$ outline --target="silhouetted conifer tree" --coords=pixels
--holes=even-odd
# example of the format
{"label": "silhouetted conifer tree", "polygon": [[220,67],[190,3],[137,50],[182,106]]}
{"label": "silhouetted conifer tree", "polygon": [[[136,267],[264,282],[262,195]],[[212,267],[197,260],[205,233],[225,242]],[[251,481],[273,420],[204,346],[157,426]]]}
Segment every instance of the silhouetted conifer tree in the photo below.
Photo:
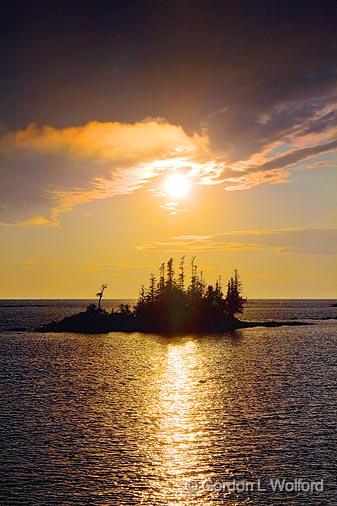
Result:
{"label": "silhouetted conifer tree", "polygon": [[[145,330],[159,331],[192,330],[208,330],[221,329],[226,319],[231,319],[238,312],[242,312],[244,300],[240,293],[241,287],[237,271],[230,279],[227,286],[226,299],[222,291],[221,278],[216,281],[215,286],[209,285],[205,287],[202,271],[198,277],[197,270],[194,256],[191,262],[191,279],[189,285],[185,289],[184,256],[180,260],[178,280],[175,279],[174,270],[174,262],[171,257],[166,264],[162,263],[159,270],[159,281],[157,282],[155,276],[151,275],[148,289],[146,291],[143,286],[133,313],[137,320],[139,327]],[[127,310],[123,306],[121,314],[126,314]]]}
{"label": "silhouetted conifer tree", "polygon": [[174,282],[174,275],[173,262],[173,258],[170,258],[167,263],[167,281],[166,286],[169,290],[173,288],[172,287]]}
{"label": "silhouetted conifer tree", "polygon": [[185,275],[184,272],[184,264],[185,256],[183,256],[180,261],[179,272],[180,270],[179,274],[178,285],[181,291],[184,292]]}
{"label": "silhouetted conifer tree", "polygon": [[245,301],[241,294],[241,284],[237,270],[234,270],[234,277],[231,277],[227,284],[226,305],[226,310],[227,314],[231,319],[237,313],[242,313]]}
{"label": "silhouetted conifer tree", "polygon": [[156,279],[154,275],[152,274],[151,273],[150,280],[149,290],[148,293],[148,297],[151,304],[154,304],[156,296]]}
{"label": "silhouetted conifer tree", "polygon": [[165,265],[163,262],[160,267],[160,271],[159,290],[159,294],[160,298],[162,298],[164,294],[165,286]]}

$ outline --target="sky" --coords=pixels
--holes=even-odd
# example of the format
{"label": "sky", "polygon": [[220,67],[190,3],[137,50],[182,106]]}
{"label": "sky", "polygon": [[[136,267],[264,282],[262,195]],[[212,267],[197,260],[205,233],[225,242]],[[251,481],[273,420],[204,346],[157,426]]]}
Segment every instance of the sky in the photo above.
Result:
{"label": "sky", "polygon": [[92,298],[102,282],[108,283],[107,298],[136,298],[140,286],[171,255],[178,261],[185,254],[187,265],[194,256],[207,281],[213,282],[219,274],[225,279],[238,268],[247,298],[335,298],[337,267],[336,191],[337,145],[337,10],[335,1],[203,1],[193,0],[25,2],[1,2],[0,59],[1,64],[0,125],[0,298]]}

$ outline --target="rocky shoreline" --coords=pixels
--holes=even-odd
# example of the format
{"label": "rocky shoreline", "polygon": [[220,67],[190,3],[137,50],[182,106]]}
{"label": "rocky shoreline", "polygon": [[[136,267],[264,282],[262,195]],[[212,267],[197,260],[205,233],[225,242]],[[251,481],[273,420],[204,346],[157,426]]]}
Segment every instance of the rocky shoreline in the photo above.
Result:
{"label": "rocky shoreline", "polygon": [[240,329],[259,327],[273,328],[284,326],[302,326],[313,325],[311,323],[300,321],[271,321],[253,322],[241,321],[236,318],[224,319],[222,323],[206,322],[202,327],[178,328],[169,328],[163,331],[163,329],[158,327],[155,322],[151,325],[143,326],[133,315],[114,313],[116,314],[109,314],[103,310],[97,311],[87,311],[89,310],[67,317],[59,321],[54,321],[41,326],[35,329],[35,331],[44,333],[53,332],[57,333],[68,332],[88,334],[93,334],[115,332],[139,332],[169,334],[180,332],[180,334],[214,332],[218,333],[232,331]]}

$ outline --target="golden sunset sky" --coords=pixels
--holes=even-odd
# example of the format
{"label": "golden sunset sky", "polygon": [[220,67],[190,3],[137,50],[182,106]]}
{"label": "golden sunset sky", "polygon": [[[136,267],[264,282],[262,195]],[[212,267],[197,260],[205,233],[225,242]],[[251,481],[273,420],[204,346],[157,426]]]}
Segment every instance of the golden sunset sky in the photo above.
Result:
{"label": "golden sunset sky", "polygon": [[0,298],[92,298],[102,282],[108,283],[107,298],[133,298],[162,261],[186,255],[187,260],[194,256],[209,282],[221,274],[224,279],[237,267],[248,298],[335,298],[337,233],[336,228],[337,108],[335,25],[326,22],[329,12],[313,11],[306,14],[294,7],[290,20],[281,5],[226,9],[223,2],[214,2],[211,9],[206,3],[190,2],[184,11],[177,2],[127,2],[116,9],[84,5],[80,12],[71,6],[68,12],[31,6],[9,6],[3,11],[2,90],[0,101]]}

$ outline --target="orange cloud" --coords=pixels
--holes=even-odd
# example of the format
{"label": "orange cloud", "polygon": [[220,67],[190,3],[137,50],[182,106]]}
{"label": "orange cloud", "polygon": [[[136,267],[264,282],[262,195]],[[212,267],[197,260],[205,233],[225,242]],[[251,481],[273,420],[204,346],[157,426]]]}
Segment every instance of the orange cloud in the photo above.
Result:
{"label": "orange cloud", "polygon": [[181,126],[170,124],[161,119],[150,119],[131,124],[116,122],[103,122],[92,121],[83,126],[58,129],[48,125],[40,127],[33,123],[29,125],[24,129],[15,132],[11,132],[2,137],[0,144],[1,150],[7,152],[22,150],[40,153],[64,152],[75,157],[86,159],[94,158],[95,160],[115,162],[119,160],[124,163],[133,164],[144,161],[180,156],[187,153],[191,154],[199,150],[207,149],[208,138],[196,133],[189,136]]}
{"label": "orange cloud", "polygon": [[3,209],[20,211],[19,207],[23,200],[14,197],[25,189],[25,199],[38,209],[45,206],[48,210],[27,218],[17,219],[16,223],[41,224],[48,220],[53,223],[57,223],[59,214],[68,211],[76,205],[117,195],[133,192],[161,173],[183,167],[190,170],[193,178],[211,177],[215,164],[209,165],[210,156],[208,135],[195,133],[191,134],[186,133],[182,126],[170,124],[160,119],[151,119],[132,124],[91,122],[83,126],[59,129],[49,126],[39,127],[33,124],[22,130],[9,133],[0,139],[0,152],[2,160],[5,193],[0,198],[4,200]]}
{"label": "orange cloud", "polygon": [[[287,182],[292,169],[317,168],[325,166],[324,157],[337,153],[336,129],[330,122],[328,128],[323,128],[334,111],[331,105],[316,111],[300,125],[296,123],[282,132],[277,140],[272,140],[247,158],[230,162],[226,152],[213,151],[207,130],[196,133],[187,133],[181,125],[171,124],[162,119],[149,119],[132,124],[116,122],[90,122],[83,126],[60,128],[31,124],[21,130],[5,134],[0,140],[1,183],[0,188],[0,224],[32,225],[59,224],[60,214],[70,211],[74,206],[133,192],[147,184],[151,179],[171,171],[181,170],[196,183],[204,185],[222,185],[227,190],[246,190],[261,184],[278,184]],[[280,112],[276,110],[261,116],[264,125],[274,122]],[[162,206],[172,214],[185,211],[166,202]],[[158,190],[154,195],[161,199],[163,195]],[[291,110],[289,104],[285,111]]]}

